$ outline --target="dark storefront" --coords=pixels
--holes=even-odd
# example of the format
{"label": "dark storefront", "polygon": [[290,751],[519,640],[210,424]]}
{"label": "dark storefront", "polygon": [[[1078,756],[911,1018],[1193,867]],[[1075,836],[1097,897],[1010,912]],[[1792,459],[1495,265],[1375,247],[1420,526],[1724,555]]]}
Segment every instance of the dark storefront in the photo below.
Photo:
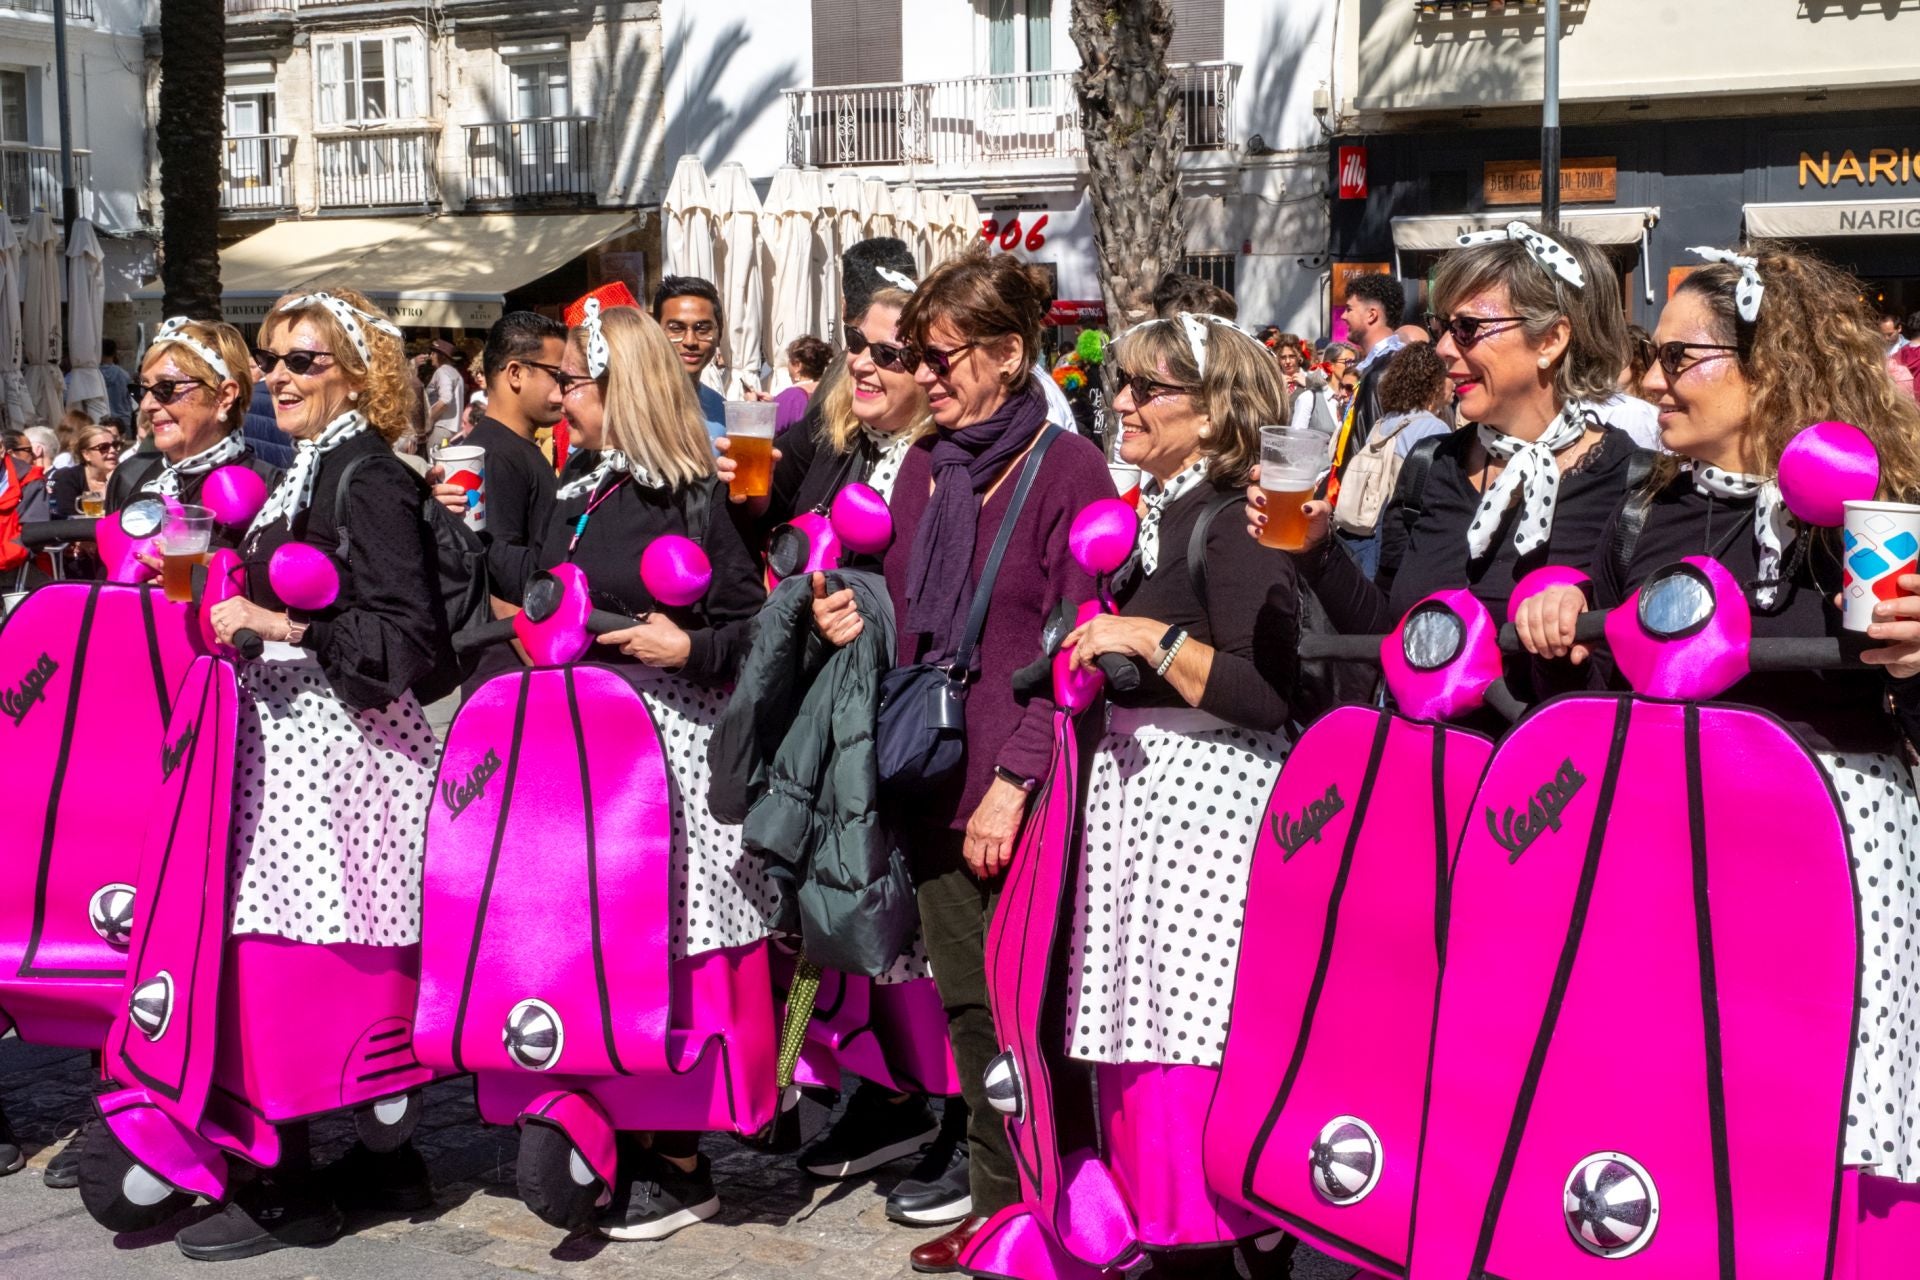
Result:
{"label": "dark storefront", "polygon": [[[1733,245],[1746,233],[1797,240],[1862,277],[1869,304],[1903,314],[1920,308],[1920,111],[1738,119],[1667,121],[1566,129],[1563,209],[1568,229],[1605,244],[1622,275],[1635,321],[1651,327],[1675,273],[1697,265],[1688,245]],[[1332,201],[1332,250],[1336,262],[1387,264],[1418,290],[1456,233],[1538,214],[1538,134],[1530,130],[1464,129],[1342,138],[1333,149],[1364,147],[1367,196]]]}

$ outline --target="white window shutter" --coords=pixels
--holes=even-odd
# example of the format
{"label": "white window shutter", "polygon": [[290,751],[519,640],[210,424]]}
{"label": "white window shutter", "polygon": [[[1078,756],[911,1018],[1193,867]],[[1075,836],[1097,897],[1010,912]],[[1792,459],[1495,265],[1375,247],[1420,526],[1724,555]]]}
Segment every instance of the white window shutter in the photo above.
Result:
{"label": "white window shutter", "polygon": [[416,119],[426,115],[427,79],[423,42],[417,33],[394,37],[391,63],[395,80],[395,117],[402,119]]}
{"label": "white window shutter", "polygon": [[338,42],[329,42],[315,44],[317,106],[320,123],[324,125],[338,125],[344,121],[344,81],[343,50]]}

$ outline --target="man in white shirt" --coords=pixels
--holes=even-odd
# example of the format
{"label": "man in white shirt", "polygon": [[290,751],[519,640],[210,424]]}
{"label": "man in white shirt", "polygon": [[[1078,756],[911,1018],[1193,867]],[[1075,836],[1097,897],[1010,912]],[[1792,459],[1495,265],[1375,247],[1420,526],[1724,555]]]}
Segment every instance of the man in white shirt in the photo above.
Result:
{"label": "man in white shirt", "polygon": [[459,351],[446,339],[436,339],[431,346],[433,369],[428,385],[429,447],[436,447],[458,433],[466,392],[465,380],[457,366]]}

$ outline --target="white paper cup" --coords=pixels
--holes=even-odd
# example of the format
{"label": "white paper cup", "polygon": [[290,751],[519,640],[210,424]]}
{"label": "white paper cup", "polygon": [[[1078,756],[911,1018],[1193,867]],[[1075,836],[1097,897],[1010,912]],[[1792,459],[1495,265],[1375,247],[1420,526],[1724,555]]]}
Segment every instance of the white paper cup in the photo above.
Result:
{"label": "white paper cup", "polygon": [[1873,609],[1879,602],[1906,594],[1896,586],[1900,575],[1920,573],[1920,506],[1880,501],[1848,501],[1844,503],[1842,608],[1844,629],[1864,632],[1873,620]]}
{"label": "white paper cup", "polygon": [[467,506],[464,519],[469,528],[478,531],[486,530],[485,476],[486,468],[486,452],[483,447],[471,445],[449,445],[436,449],[432,460],[444,469],[445,482],[461,485],[466,490]]}
{"label": "white paper cup", "polygon": [[1108,469],[1117,495],[1125,501],[1137,504],[1141,479],[1140,469],[1133,465],[1117,462],[1108,462]]}

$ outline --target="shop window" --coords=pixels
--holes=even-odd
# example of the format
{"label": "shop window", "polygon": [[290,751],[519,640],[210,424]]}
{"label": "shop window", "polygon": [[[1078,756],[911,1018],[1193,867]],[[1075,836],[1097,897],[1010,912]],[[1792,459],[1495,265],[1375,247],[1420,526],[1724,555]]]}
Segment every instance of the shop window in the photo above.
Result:
{"label": "shop window", "polygon": [[1229,294],[1234,294],[1237,259],[1237,255],[1232,253],[1210,253],[1206,254],[1189,254],[1182,260],[1181,271],[1207,281]]}

